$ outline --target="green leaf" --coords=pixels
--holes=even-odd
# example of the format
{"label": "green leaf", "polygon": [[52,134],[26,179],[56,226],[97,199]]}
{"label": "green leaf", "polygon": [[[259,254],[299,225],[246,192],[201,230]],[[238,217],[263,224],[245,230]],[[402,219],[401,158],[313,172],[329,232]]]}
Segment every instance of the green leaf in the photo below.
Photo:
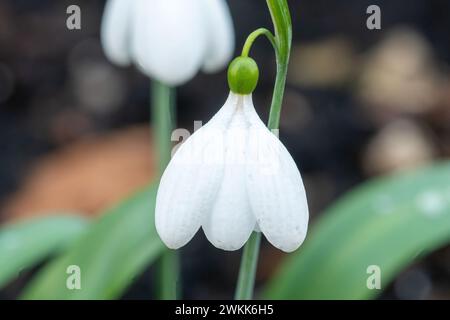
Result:
{"label": "green leaf", "polygon": [[4,226],[0,230],[0,288],[7,284],[16,277],[25,269],[31,267],[40,262],[51,254],[67,247],[85,231],[88,223],[82,218],[78,216],[59,216],[54,216],[29,220]]}
{"label": "green leaf", "polygon": [[[154,225],[154,209],[156,193],[156,188],[152,186],[135,195],[101,217],[89,230],[69,251],[42,270],[26,289],[23,298],[28,299],[109,299],[118,298],[131,283],[143,272],[144,268],[162,253],[164,246],[157,235]],[[70,265],[77,265],[81,271],[81,289],[69,290],[65,284],[70,275],[65,272]]]}
{"label": "green leaf", "polygon": [[264,297],[272,299],[365,299],[374,298],[381,290],[369,290],[366,284],[370,275],[366,269],[372,265],[380,266],[382,290],[394,279],[396,274],[420,257],[450,242],[450,162],[412,172],[376,180],[368,183],[349,193],[323,214],[321,219],[315,224],[303,246],[285,262],[277,275],[272,279],[264,293]]}

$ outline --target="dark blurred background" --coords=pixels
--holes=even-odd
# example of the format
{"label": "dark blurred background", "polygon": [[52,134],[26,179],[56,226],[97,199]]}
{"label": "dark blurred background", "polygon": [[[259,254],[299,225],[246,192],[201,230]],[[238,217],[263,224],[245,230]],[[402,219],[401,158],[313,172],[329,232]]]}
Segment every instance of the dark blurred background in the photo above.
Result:
{"label": "dark blurred background", "polygon": [[[280,131],[281,139],[294,157],[303,175],[309,200],[312,223],[333,200],[356,185],[373,177],[420,166],[450,156],[450,0],[385,1],[291,0],[294,41]],[[92,217],[153,178],[153,160],[149,130],[149,80],[134,68],[118,68],[106,60],[99,42],[99,31],[104,1],[1,0],[0,9],[0,219],[4,223],[60,210],[72,210]],[[229,298],[233,291],[240,258],[239,252],[229,253],[214,249],[200,233],[183,251],[184,296],[188,298]],[[450,247],[434,253],[403,272],[379,298],[417,299],[450,298]],[[178,90],[177,126],[193,131],[193,120],[207,121],[225,101],[228,91],[225,72],[212,75],[201,74]],[[250,32],[261,26],[272,27],[265,1],[229,0],[237,38],[236,54]],[[256,109],[267,120],[275,71],[273,52],[267,41],[260,39],[253,48],[253,57],[260,63],[261,79],[254,97]],[[284,255],[265,243],[261,254],[258,283],[263,283],[275,270]],[[151,298],[150,270],[132,286],[124,298]],[[66,8],[73,3],[79,5],[82,13],[82,29],[70,31],[66,27]],[[381,7],[382,30],[368,30],[366,8],[373,3]],[[28,277],[24,275],[1,293],[0,297],[15,297]]]}

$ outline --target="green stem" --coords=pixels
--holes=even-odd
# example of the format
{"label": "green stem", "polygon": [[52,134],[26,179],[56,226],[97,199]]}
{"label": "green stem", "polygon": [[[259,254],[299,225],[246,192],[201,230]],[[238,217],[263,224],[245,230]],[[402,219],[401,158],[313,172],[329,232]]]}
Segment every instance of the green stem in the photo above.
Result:
{"label": "green stem", "polygon": [[176,250],[168,250],[163,253],[157,262],[158,284],[158,296],[160,300],[176,300],[180,289],[179,286],[178,276],[180,271],[179,268],[179,256]]}
{"label": "green stem", "polygon": [[[242,53],[243,56],[248,56],[253,43],[259,35],[265,35],[273,45],[275,50],[277,67],[277,71],[268,123],[269,130],[278,129],[279,125],[282,104],[285,88],[292,37],[292,29],[289,8],[286,0],[266,0],[268,7],[270,11],[275,31],[275,37],[266,29],[262,28],[257,30],[250,34],[245,43]],[[261,238],[261,233],[254,231],[249,240],[244,247],[239,274],[235,298],[237,300],[252,300]]]}
{"label": "green stem", "polygon": [[241,261],[241,264],[238,279],[238,284],[236,289],[235,298],[237,300],[248,300],[252,299],[253,295],[253,291],[256,274],[258,258],[259,251],[261,239],[261,232],[253,232],[251,236],[245,246],[244,249]]}
{"label": "green stem", "polygon": [[175,101],[175,89],[171,88],[164,84],[157,81],[152,81],[151,88],[151,107],[152,113],[153,133],[157,153],[158,165],[158,175],[161,176],[170,160],[172,147],[171,138],[173,127],[173,117]]}
{"label": "green stem", "polygon": [[286,0],[266,0],[268,6],[270,11],[275,31],[275,37],[277,48],[276,54],[277,72],[271,106],[268,124],[268,128],[272,130],[279,128],[279,123],[285,87],[292,40],[292,24],[288,5]]}
{"label": "green stem", "polygon": [[244,44],[241,56],[246,57],[250,56],[249,55],[250,50],[254,42],[258,37],[262,35],[266,36],[272,45],[275,51],[277,51],[276,41],[274,36],[268,29],[264,28],[259,28],[251,33],[247,38],[245,44]]}
{"label": "green stem", "polygon": [[273,94],[272,100],[268,122],[268,127],[270,130],[279,129],[279,124],[282,104],[284,93],[285,88],[287,73],[287,65],[277,61],[277,73],[275,81],[274,92],[274,96]]}
{"label": "green stem", "polygon": [[[171,140],[171,135],[174,123],[175,103],[175,90],[157,81],[152,81],[151,90],[151,107],[154,138],[157,153],[158,165],[158,176],[161,176],[170,160],[172,147]],[[177,289],[179,270],[178,252],[171,250],[167,250],[161,256],[157,264],[157,269],[158,289],[157,296],[163,300],[176,299],[177,295]]]}

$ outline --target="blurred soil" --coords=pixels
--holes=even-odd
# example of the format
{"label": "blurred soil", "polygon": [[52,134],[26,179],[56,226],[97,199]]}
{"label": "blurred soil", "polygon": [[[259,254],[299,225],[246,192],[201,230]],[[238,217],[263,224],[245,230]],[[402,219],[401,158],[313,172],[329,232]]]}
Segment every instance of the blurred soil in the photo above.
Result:
{"label": "blurred soil", "polygon": [[44,214],[56,214],[64,212],[74,212],[89,216],[97,214],[121,200],[133,191],[149,183],[154,175],[154,169],[150,135],[148,127],[143,126],[114,131],[109,133],[81,140],[43,157],[34,165],[18,190],[8,198],[2,209],[3,215],[6,219],[16,220]]}

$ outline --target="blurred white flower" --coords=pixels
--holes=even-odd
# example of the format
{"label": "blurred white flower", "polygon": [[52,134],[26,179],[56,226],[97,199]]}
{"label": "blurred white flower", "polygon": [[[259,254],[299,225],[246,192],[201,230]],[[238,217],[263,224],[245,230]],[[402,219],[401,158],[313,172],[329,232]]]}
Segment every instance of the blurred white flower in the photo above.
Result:
{"label": "blurred white flower", "polygon": [[170,248],[177,249],[189,242],[201,226],[209,241],[215,246],[224,250],[237,250],[246,243],[252,231],[261,231],[274,246],[286,252],[291,252],[301,245],[306,235],[308,220],[308,206],[301,175],[292,157],[276,136],[269,131],[257,114],[254,108],[251,95],[241,95],[230,93],[229,97],[224,105],[214,117],[180,146],[163,174],[157,194],[155,218],[157,231],[165,244]]}
{"label": "blurred white flower", "polygon": [[129,65],[133,62],[147,75],[169,85],[179,85],[191,79],[201,68],[207,72],[214,72],[225,66],[231,58],[234,48],[234,34],[231,16],[225,0],[108,0],[102,20],[101,35],[102,44],[107,57],[116,64],[124,66]]}

